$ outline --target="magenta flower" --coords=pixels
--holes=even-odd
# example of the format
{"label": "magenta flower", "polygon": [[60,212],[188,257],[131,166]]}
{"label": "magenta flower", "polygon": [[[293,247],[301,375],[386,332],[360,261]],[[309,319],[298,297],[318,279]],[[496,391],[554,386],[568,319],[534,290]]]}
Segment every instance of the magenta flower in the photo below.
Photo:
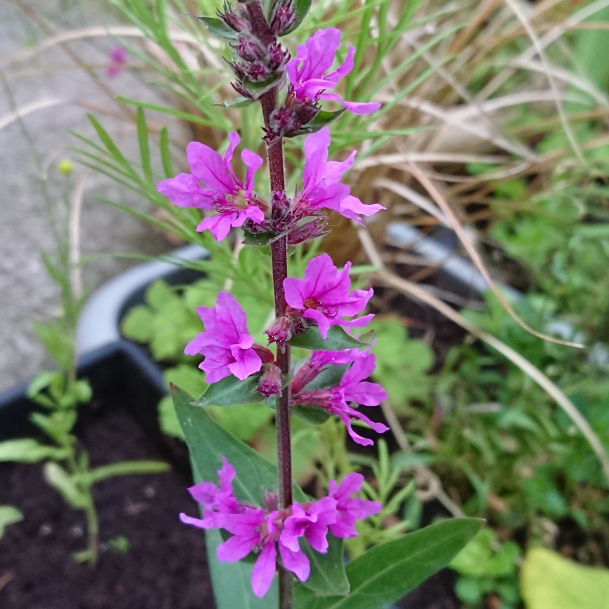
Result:
{"label": "magenta flower", "polygon": [[[350,355],[355,357],[353,364],[343,376],[338,386],[324,389],[307,390],[301,390],[294,395],[294,404],[308,404],[318,406],[340,417],[345,424],[352,439],[360,445],[374,445],[372,440],[361,436],[355,432],[352,426],[352,419],[362,420],[378,433],[385,433],[389,428],[385,425],[371,420],[358,409],[356,405],[377,406],[387,398],[387,393],[379,384],[365,381],[372,373],[375,367],[376,360],[375,355],[371,354],[366,351],[359,353],[353,350]],[[349,404],[356,403],[355,407]]]}
{"label": "magenta flower", "polygon": [[350,194],[350,187],[339,182],[343,174],[352,167],[355,154],[355,150],[344,162],[328,161],[328,150],[330,143],[330,134],[328,126],[309,136],[304,141],[305,161],[303,175],[304,188],[294,199],[294,211],[304,216],[313,211],[318,211],[324,208],[331,209],[347,218],[362,223],[360,216],[370,216],[386,208],[379,204],[365,204],[359,199]]}
{"label": "magenta flower", "polygon": [[302,317],[317,322],[322,338],[327,338],[329,328],[333,325],[338,325],[346,327],[362,327],[367,325],[374,315],[370,314],[351,321],[344,320],[343,316],[354,316],[362,311],[373,294],[373,289],[366,290],[355,290],[349,293],[351,282],[349,277],[350,261],[346,264],[343,270],[339,272],[333,263],[329,255],[323,254],[310,260],[306,267],[304,279],[294,278],[286,278],[283,283],[287,302],[289,306],[302,312]]}
{"label": "magenta flower", "polygon": [[106,67],[106,75],[111,78],[116,76],[122,72],[127,62],[127,52],[125,48],[121,46],[116,46],[111,52],[109,56],[109,62]]}
{"label": "magenta flower", "polygon": [[234,535],[218,547],[217,555],[220,562],[235,562],[246,556],[253,551],[260,552],[253,569],[251,582],[254,593],[259,597],[264,597],[271,585],[276,568],[277,544],[284,567],[295,574],[302,581],[306,581],[310,573],[310,561],[299,547],[294,552],[282,542],[281,535],[283,519],[279,511],[274,511],[267,515],[262,508],[245,508],[244,513],[224,517],[222,526]]}
{"label": "magenta flower", "polygon": [[366,518],[381,511],[382,507],[382,503],[369,500],[364,500],[348,496],[354,493],[359,492],[362,486],[364,478],[360,473],[351,473],[346,476],[338,487],[333,479],[329,481],[329,497],[336,500],[336,507],[338,518],[334,523],[329,525],[331,533],[336,537],[343,538],[354,537],[358,535],[354,525],[357,520]]}
{"label": "magenta flower", "polygon": [[285,510],[272,509],[276,502],[276,496],[268,495],[266,501],[268,506],[267,510],[240,503],[233,495],[232,482],[235,476],[235,469],[222,456],[223,466],[219,471],[220,487],[213,483],[202,482],[189,489],[193,498],[203,506],[203,519],[192,518],[180,513],[181,522],[201,528],[223,528],[233,535],[218,547],[217,554],[219,560],[225,562],[236,562],[252,552],[259,554],[252,572],[251,582],[254,593],[262,598],[270,588],[276,570],[277,550],[285,568],[292,572],[302,581],[306,581],[310,574],[310,561],[300,547],[300,539],[304,538],[313,549],[321,553],[326,553],[329,545],[327,537],[329,529],[335,537],[351,537],[358,534],[353,526],[356,520],[380,512],[380,503],[348,497],[361,489],[363,478],[360,474],[348,474],[338,488],[335,481],[330,480],[330,496],[301,504],[295,502]]}
{"label": "magenta flower", "polygon": [[206,382],[211,383],[216,382],[232,374],[242,381],[262,368],[262,361],[256,350],[252,336],[248,332],[246,314],[236,299],[229,292],[219,292],[215,308],[197,307],[197,311],[205,327],[205,331],[189,342],[184,351],[188,355],[202,354],[206,357],[199,366],[206,374]]}
{"label": "magenta flower", "polygon": [[292,551],[300,551],[299,538],[304,536],[309,545],[318,552],[326,554],[328,547],[327,533],[329,525],[336,523],[338,516],[336,508],[336,499],[325,497],[305,507],[295,502],[292,505],[292,515],[285,519],[283,530],[280,536],[280,541]]}
{"label": "magenta flower", "polygon": [[232,482],[235,476],[235,470],[222,454],[223,467],[218,471],[220,482],[220,487],[211,482],[201,482],[188,489],[193,499],[203,506],[203,519],[194,518],[181,513],[179,518],[183,523],[192,525],[204,529],[215,528],[223,526],[223,516],[227,514],[235,514],[244,511],[233,493]]}
{"label": "magenta flower", "polygon": [[303,45],[298,45],[296,56],[286,64],[286,69],[290,83],[297,100],[311,104],[320,99],[337,101],[352,113],[361,115],[377,111],[381,107],[378,102],[365,103],[345,101],[336,93],[332,92],[340,78],[348,74],[354,67],[355,48],[350,46],[347,56],[343,64],[337,70],[327,73],[333,63],[340,44],[341,32],[335,28],[328,28],[324,30],[319,30]]}
{"label": "magenta flower", "polygon": [[342,365],[351,363],[360,356],[359,352],[355,349],[347,349],[349,350],[331,351],[313,351],[310,358],[300,367],[294,376],[291,383],[292,393],[297,394],[303,390],[306,386],[317,377],[325,366],[330,365]]}
{"label": "magenta flower", "polygon": [[187,157],[192,173],[179,175],[162,181],[157,187],[158,191],[169,198],[175,204],[182,207],[194,207],[216,211],[218,215],[204,218],[196,230],[199,231],[210,230],[216,241],[221,241],[228,233],[231,227],[240,227],[248,219],[257,224],[263,223],[265,217],[254,192],[254,175],[263,162],[262,158],[252,151],[245,149],[241,152],[241,157],[247,168],[245,184],[240,181],[233,172],[231,164],[234,151],[241,139],[236,132],[230,132],[229,137],[229,146],[223,158],[211,148],[198,142],[190,142],[187,147]]}

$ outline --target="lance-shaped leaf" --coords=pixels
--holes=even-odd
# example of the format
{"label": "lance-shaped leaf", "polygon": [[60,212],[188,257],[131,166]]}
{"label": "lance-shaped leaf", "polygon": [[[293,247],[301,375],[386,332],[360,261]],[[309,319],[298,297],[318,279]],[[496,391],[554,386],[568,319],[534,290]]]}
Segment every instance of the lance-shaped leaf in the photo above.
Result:
{"label": "lance-shaped leaf", "polygon": [[268,245],[282,235],[277,235],[273,232],[267,232],[253,233],[246,231],[244,233],[244,242],[248,245],[262,247]]}
{"label": "lance-shaped leaf", "polygon": [[264,396],[256,390],[260,379],[259,375],[251,376],[242,381],[232,375],[208,386],[206,390],[197,400],[193,402],[193,406],[227,406],[251,403],[263,402]]}
{"label": "lance-shaped leaf", "polygon": [[[225,456],[228,461],[236,469],[236,476],[232,483],[235,495],[241,502],[262,507],[265,492],[276,490],[278,477],[277,468],[248,445],[239,440],[213,420],[203,408],[195,408],[191,405],[193,398],[173,385],[172,390],[177,417],[182,427],[194,466],[201,480],[213,481],[217,480],[217,472],[222,466],[221,455]],[[305,585],[319,595],[340,595],[348,593],[349,585],[344,571],[342,541],[329,535],[329,548],[327,554],[321,554],[314,551],[303,541],[302,548],[309,558],[311,565],[311,573]],[[293,485],[294,499],[299,502],[306,502],[309,498],[297,485]]]}
{"label": "lance-shaped leaf", "polygon": [[368,343],[359,340],[347,334],[343,328],[339,326],[331,326],[328,332],[327,339],[322,339],[318,326],[311,326],[305,330],[305,332],[294,335],[288,342],[291,346],[312,350],[323,350],[334,351],[352,348],[359,348],[368,346]]}
{"label": "lance-shaped leaf", "polygon": [[202,23],[206,26],[210,33],[219,38],[229,40],[236,40],[238,37],[238,33],[227,25],[222,19],[215,17],[187,15],[194,18]]}
{"label": "lance-shaped leaf", "polygon": [[378,609],[389,606],[411,591],[427,578],[447,565],[452,559],[474,536],[483,524],[483,520],[464,518],[441,522],[400,538],[378,545],[348,564],[346,571],[351,587],[350,594],[346,597],[319,597],[300,584],[295,591],[295,609]]}
{"label": "lance-shaped leaf", "polygon": [[246,77],[242,81],[241,86],[256,99],[272,89],[279,86],[284,75],[284,72],[280,71],[276,71],[263,81],[253,81]]}
{"label": "lance-shaped leaf", "polygon": [[285,133],[285,137],[289,137],[289,138],[301,135],[314,133],[337,120],[339,118],[345,113],[346,109],[342,109],[337,111],[326,111],[320,110],[307,124],[302,126],[301,129],[294,131]]}

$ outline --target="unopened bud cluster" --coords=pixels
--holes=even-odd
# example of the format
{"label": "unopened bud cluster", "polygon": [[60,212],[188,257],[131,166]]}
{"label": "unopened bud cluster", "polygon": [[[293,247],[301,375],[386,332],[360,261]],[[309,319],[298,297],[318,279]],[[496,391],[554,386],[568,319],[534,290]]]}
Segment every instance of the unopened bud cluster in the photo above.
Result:
{"label": "unopened bud cluster", "polygon": [[256,100],[269,89],[277,86],[284,77],[285,66],[290,57],[289,53],[276,39],[294,23],[296,16],[292,0],[285,1],[275,4],[270,25],[264,14],[260,2],[239,2],[232,6],[227,4],[219,15],[226,25],[236,33],[236,40],[230,43],[234,58],[229,63],[237,79],[232,84],[235,90],[247,99]]}

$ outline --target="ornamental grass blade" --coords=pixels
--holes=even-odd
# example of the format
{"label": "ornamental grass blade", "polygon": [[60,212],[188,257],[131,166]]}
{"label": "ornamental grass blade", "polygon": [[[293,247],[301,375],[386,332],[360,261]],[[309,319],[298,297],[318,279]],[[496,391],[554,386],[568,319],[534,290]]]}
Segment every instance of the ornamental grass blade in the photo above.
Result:
{"label": "ornamental grass blade", "polygon": [[483,524],[483,520],[464,518],[441,522],[405,536],[376,546],[347,565],[346,570],[352,592],[346,597],[319,597],[304,587],[299,585],[295,591],[295,609],[383,609],[402,598],[430,576],[447,565],[475,535]]}
{"label": "ornamental grass blade", "polygon": [[[217,482],[218,478],[217,471],[222,467],[221,454],[236,469],[236,476],[233,482],[234,494],[241,502],[263,507],[264,493],[276,490],[278,481],[277,468],[252,448],[237,438],[213,420],[203,408],[192,407],[193,398],[172,384],[171,388],[177,416],[184,433],[194,468],[201,480]],[[317,595],[325,596],[346,594],[350,590],[343,563],[343,541],[329,536],[330,547],[325,555],[313,551],[303,543],[302,546],[311,563],[311,574],[305,585]],[[293,490],[295,500],[302,503],[308,500],[307,495],[295,484]]]}

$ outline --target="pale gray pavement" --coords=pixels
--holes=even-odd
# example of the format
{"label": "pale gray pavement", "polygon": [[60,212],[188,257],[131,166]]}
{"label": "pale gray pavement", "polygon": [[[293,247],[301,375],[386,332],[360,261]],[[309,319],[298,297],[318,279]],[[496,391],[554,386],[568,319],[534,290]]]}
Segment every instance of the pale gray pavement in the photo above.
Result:
{"label": "pale gray pavement", "polygon": [[[90,78],[74,66],[68,56],[59,48],[52,48],[28,62],[7,66],[0,76],[0,121],[11,113],[13,102],[18,108],[48,98],[62,98],[66,103],[34,112],[0,130],[0,391],[21,382],[50,364],[32,330],[31,318],[47,319],[58,311],[59,302],[58,291],[47,275],[40,259],[40,251],[54,247],[49,231],[48,207],[43,196],[33,155],[33,147],[48,175],[47,184],[52,204],[59,200],[65,178],[55,170],[58,159],[76,157],[67,147],[76,143],[67,128],[92,136],[92,131],[84,110],[73,103],[78,99],[110,108],[111,102],[104,98]],[[146,224],[96,200],[96,196],[108,197],[139,209],[150,210],[152,205],[100,175],[92,174],[87,184],[82,209],[81,238],[83,254],[127,252],[152,255],[167,251],[172,247]],[[30,0],[30,5],[51,21],[59,32],[91,25],[106,25],[120,22],[105,0]],[[74,42],[71,46],[115,91],[133,98],[158,101],[161,94],[145,84],[146,77],[139,73],[124,73],[108,81],[102,67],[109,52],[117,43],[107,38],[85,42]],[[15,0],[0,0],[0,61],[46,37],[22,14]],[[108,258],[91,263],[83,272],[86,286],[97,286],[135,262]],[[101,116],[102,121],[122,144],[126,153],[135,155],[137,150],[133,128],[122,122]],[[72,189],[85,169],[78,166],[70,179]],[[157,113],[153,120],[160,122],[167,120]],[[9,97],[2,81],[9,84],[11,93]],[[24,127],[30,136],[31,144],[23,132]],[[174,122],[170,129],[181,129]]]}

